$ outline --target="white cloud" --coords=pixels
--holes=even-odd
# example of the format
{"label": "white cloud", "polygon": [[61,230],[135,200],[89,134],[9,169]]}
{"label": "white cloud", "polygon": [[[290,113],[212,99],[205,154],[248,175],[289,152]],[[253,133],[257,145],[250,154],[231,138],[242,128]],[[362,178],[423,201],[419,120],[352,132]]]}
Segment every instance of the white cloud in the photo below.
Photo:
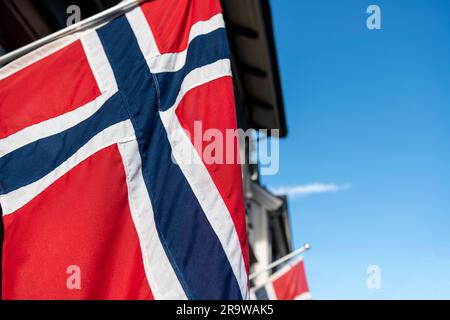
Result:
{"label": "white cloud", "polygon": [[280,195],[285,195],[293,197],[306,197],[314,194],[327,193],[335,193],[341,191],[347,190],[351,187],[348,185],[338,185],[334,183],[314,183],[310,184],[291,186],[282,186],[274,188],[270,188],[275,194]]}

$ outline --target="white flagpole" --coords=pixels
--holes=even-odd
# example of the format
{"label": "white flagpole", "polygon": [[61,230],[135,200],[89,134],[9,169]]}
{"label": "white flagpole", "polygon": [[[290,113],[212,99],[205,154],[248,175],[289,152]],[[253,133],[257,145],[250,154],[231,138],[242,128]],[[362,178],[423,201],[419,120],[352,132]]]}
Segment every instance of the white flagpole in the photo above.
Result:
{"label": "white flagpole", "polygon": [[68,35],[81,30],[98,25],[105,21],[110,20],[128,11],[142,3],[149,0],[124,0],[115,6],[101,12],[93,16],[65,28],[33,42],[16,50],[15,50],[0,57],[0,65],[3,65],[16,59],[42,46]]}
{"label": "white flagpole", "polygon": [[268,265],[263,269],[253,273],[249,276],[249,280],[253,279],[259,275],[270,270],[284,262],[310,249],[310,245],[309,243],[305,243],[302,247],[292,252],[277,260],[273,262]]}

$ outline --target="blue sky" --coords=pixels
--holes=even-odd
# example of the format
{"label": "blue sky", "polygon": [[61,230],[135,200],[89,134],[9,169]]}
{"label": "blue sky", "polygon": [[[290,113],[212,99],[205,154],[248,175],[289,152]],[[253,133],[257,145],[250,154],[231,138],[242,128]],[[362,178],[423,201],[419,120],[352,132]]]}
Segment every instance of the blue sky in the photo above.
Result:
{"label": "blue sky", "polygon": [[[291,196],[289,202],[295,246],[299,247],[308,240],[313,248],[304,256],[312,295],[318,299],[450,299],[450,14],[450,0],[390,0],[382,1],[342,0],[272,0],[271,2],[289,134],[280,144],[280,170],[277,176],[263,177],[263,183],[272,188],[301,186],[313,183],[328,183],[348,187],[344,190],[299,197]],[[382,30],[372,31],[366,28],[366,9],[371,4],[379,5],[382,13]],[[369,290],[366,286],[368,265],[378,265],[381,269],[381,290]]]}

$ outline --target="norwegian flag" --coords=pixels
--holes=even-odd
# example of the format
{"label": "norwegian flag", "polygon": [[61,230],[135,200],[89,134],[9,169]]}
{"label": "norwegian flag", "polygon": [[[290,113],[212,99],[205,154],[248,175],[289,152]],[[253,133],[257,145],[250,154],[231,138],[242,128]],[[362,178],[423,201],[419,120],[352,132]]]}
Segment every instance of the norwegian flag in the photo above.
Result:
{"label": "norwegian flag", "polygon": [[[3,251],[2,298],[10,299],[248,299],[248,253],[240,164],[213,164],[203,161],[201,150],[194,148],[194,121],[202,121],[203,132],[211,128],[222,131],[237,128],[229,55],[220,3],[216,0],[152,0],[100,27],[77,33],[47,45],[0,69],[0,200],[5,230]],[[199,161],[194,163],[186,159],[183,150],[191,150]],[[78,277],[71,287],[72,276]]]}
{"label": "norwegian flag", "polygon": [[309,289],[306,277],[303,259],[301,258],[285,266],[272,275],[267,283],[253,288],[251,293],[253,300],[306,300],[312,298]]}

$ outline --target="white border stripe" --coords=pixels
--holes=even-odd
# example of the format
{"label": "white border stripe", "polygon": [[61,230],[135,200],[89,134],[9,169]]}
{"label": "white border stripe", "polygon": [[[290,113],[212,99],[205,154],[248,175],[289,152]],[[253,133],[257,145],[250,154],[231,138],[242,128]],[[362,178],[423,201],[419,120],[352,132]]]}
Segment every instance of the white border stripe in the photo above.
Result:
{"label": "white border stripe", "polygon": [[126,120],[111,126],[102,131],[96,135],[87,143],[74,154],[52,171],[40,179],[30,184],[0,196],[0,204],[3,211],[3,215],[11,214],[23,206],[30,201],[58,179],[88,157],[102,149],[116,143],[128,141],[135,139],[134,130],[130,120]]}
{"label": "white border stripe", "polygon": [[96,31],[91,31],[81,38],[81,40],[87,59],[89,63],[98,86],[102,94],[108,93],[110,97],[113,93],[117,92],[118,89],[115,77],[111,66],[107,57],[100,39]]}
{"label": "white border stripe", "polygon": [[[139,7],[126,14],[126,16],[135,35],[139,46],[143,54],[149,68],[152,73],[171,72],[175,72],[181,69],[185,65],[188,49],[186,48],[183,52],[161,54],[157,46],[153,33],[141,8]],[[200,21],[192,25],[189,35],[188,44],[194,39],[201,35],[207,34],[221,28],[225,28],[223,17],[224,16],[220,13],[205,21]]]}
{"label": "white border stripe", "polygon": [[167,111],[171,109],[176,109],[187,92],[196,87],[219,78],[227,76],[232,76],[230,60],[228,59],[222,59],[208,65],[203,66],[195,69],[188,73],[183,80],[178,94],[174,104]]}
{"label": "white border stripe", "polygon": [[[173,72],[178,71],[185,65],[188,51],[188,48],[183,51],[178,53],[168,53],[153,57],[146,58],[146,60],[152,73]],[[221,28],[224,28],[225,26],[223,19],[222,14],[217,14],[208,20],[195,23],[192,27],[190,31],[189,39],[189,43],[198,36],[202,35],[207,34]]]}
{"label": "white border stripe", "polygon": [[[175,105],[166,111],[159,113],[168,135],[174,157],[192,189],[202,208],[209,222],[216,234],[226,254],[239,285],[243,299],[248,299],[249,295],[248,288],[248,276],[246,270],[239,239],[233,222],[229,212],[207,169],[204,165],[200,157],[194,148],[191,141],[180,124],[175,113],[176,108],[184,95],[190,90],[202,84],[224,76],[231,76],[230,63],[228,59],[224,60],[220,60],[212,64],[191,71],[184,79],[178,96]],[[194,157],[194,159],[186,159],[186,157]]]}
{"label": "white border stripe", "polygon": [[72,111],[39,123],[25,128],[5,138],[0,140],[0,157],[1,157],[28,144],[49,136],[62,132],[72,127],[93,115],[103,104],[109,97],[103,95],[83,106]]}
{"label": "white border stripe", "polygon": [[49,136],[59,133],[68,129],[87,119],[100,109],[103,104],[114,94],[117,92],[117,86],[113,71],[110,65],[99,38],[95,30],[85,34],[81,40],[85,52],[98,86],[102,94],[94,100],[74,110],[25,128],[5,138],[0,140],[0,158],[13,151],[28,144]]}
{"label": "white border stripe", "polygon": [[160,53],[153,35],[153,33],[141,8],[139,6],[126,14],[129,23],[136,37],[139,46],[143,54],[146,59],[155,56],[160,55]]}
{"label": "white border stripe", "polygon": [[152,206],[142,173],[141,161],[137,141],[132,141],[118,144],[119,150],[122,156],[125,169],[128,189],[128,195],[132,217],[138,234],[143,257],[144,268],[151,289],[155,299],[170,299],[183,300],[187,299],[182,287],[169,261],[161,244],[156,228]]}

